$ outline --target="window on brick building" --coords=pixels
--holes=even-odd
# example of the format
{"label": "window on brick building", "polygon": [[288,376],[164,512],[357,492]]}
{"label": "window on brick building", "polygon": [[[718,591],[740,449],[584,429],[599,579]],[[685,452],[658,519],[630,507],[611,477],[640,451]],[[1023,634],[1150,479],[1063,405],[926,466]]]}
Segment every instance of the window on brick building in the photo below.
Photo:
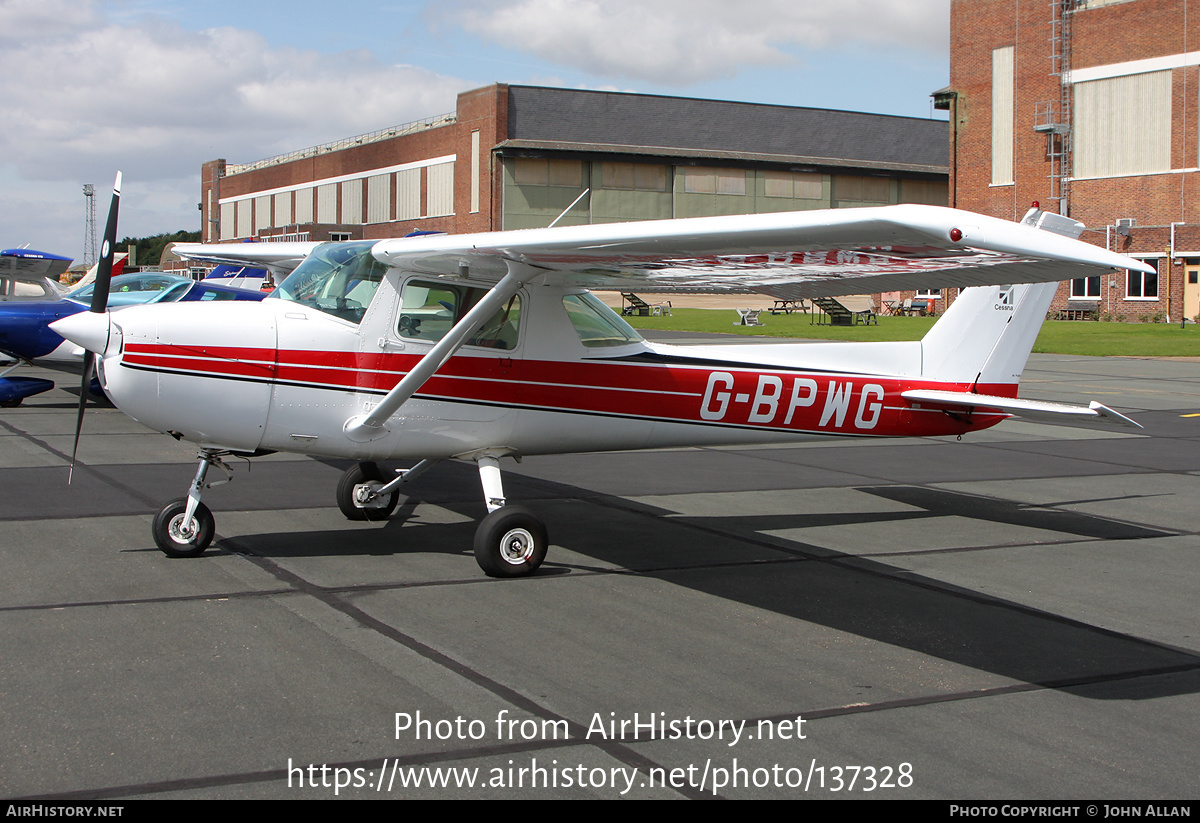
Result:
{"label": "window on brick building", "polygon": [[426,216],[431,217],[453,215],[455,211],[454,206],[454,177],[455,165],[452,161],[429,166],[426,170]]}
{"label": "window on brick building", "polygon": [[1074,177],[1104,177],[1169,171],[1171,167],[1172,72],[1168,70],[1075,83],[1075,101],[1073,145]]}
{"label": "window on brick building", "polygon": [[1014,181],[1013,175],[1014,65],[1014,48],[1010,46],[992,50],[992,168],[991,185],[1011,185]]}
{"label": "window on brick building", "polygon": [[1070,299],[1099,299],[1101,290],[1101,280],[1100,275],[1086,278],[1076,278],[1071,281],[1071,288]]}
{"label": "window on brick building", "polygon": [[[1158,273],[1146,273],[1127,269],[1126,276],[1126,299],[1133,300],[1158,300]],[[1155,260],[1142,260],[1148,265],[1157,267]]]}

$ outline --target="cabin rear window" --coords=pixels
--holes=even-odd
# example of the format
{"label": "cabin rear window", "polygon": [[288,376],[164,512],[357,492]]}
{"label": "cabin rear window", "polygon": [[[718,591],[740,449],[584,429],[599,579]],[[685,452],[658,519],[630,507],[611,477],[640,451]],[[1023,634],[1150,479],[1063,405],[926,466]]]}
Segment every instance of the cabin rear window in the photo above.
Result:
{"label": "cabin rear window", "polygon": [[580,294],[568,295],[563,298],[563,304],[579,338],[585,347],[614,347],[643,342],[641,336],[628,324],[593,294],[586,292]]}
{"label": "cabin rear window", "polygon": [[[438,282],[413,280],[405,284],[402,293],[402,306],[397,325],[397,333],[403,338],[433,341],[440,340],[477,303],[488,293],[487,289]],[[515,295],[499,309],[466,341],[466,345],[511,350],[517,345],[521,306],[520,295]]]}

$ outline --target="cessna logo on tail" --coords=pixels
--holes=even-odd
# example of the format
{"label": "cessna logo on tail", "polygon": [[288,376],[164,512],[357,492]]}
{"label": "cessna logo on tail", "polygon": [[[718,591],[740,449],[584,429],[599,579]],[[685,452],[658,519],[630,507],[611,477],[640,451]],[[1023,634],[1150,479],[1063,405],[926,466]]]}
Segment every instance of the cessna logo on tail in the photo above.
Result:
{"label": "cessna logo on tail", "polygon": [[994,305],[995,310],[1000,311],[1008,311],[1010,312],[1014,310],[1013,296],[1014,294],[1012,285],[1009,285],[1000,287],[999,295],[999,299]]}

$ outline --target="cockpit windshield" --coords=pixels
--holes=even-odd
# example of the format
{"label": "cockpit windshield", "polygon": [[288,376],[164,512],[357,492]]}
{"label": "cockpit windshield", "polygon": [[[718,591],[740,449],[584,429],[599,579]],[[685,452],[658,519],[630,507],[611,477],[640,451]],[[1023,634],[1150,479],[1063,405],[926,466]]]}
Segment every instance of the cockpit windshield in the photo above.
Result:
{"label": "cockpit windshield", "polygon": [[330,243],[319,246],[281,283],[271,296],[305,305],[357,324],[362,318],[387,270],[387,266],[374,258],[370,251],[376,241],[355,241]]}

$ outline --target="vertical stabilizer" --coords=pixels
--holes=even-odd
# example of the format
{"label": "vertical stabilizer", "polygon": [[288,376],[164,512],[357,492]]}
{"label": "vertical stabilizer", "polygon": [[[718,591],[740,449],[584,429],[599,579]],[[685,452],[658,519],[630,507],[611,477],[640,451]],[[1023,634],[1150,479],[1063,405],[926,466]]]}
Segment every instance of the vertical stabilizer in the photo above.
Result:
{"label": "vertical stabilizer", "polygon": [[1058,285],[1052,283],[966,288],[922,340],[922,375],[930,379],[968,384],[982,392],[1003,393],[997,386],[1011,385],[1013,394]]}

